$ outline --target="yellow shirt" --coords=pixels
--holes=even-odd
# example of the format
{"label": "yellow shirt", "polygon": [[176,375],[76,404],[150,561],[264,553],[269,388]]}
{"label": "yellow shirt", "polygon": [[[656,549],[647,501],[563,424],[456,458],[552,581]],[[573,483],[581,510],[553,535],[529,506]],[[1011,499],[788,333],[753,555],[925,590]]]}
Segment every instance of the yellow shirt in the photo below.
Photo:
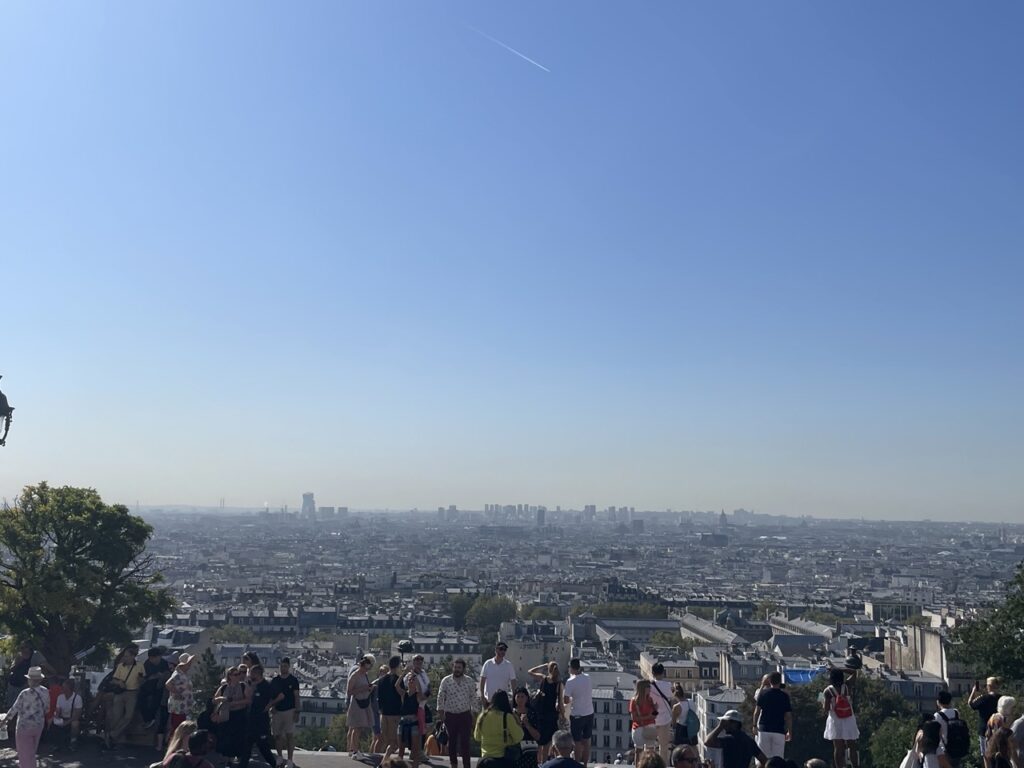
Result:
{"label": "yellow shirt", "polygon": [[130,664],[122,663],[116,668],[113,675],[113,679],[118,681],[124,686],[125,690],[132,691],[138,690],[144,677],[144,665],[136,661]]}
{"label": "yellow shirt", "polygon": [[[518,744],[522,741],[524,734],[517,717],[513,714],[506,715],[503,723],[503,713],[499,710],[487,710],[478,717],[474,731],[474,739],[480,743],[482,757],[500,758],[504,756],[504,751],[507,746]],[[509,738],[505,739],[505,729]]]}

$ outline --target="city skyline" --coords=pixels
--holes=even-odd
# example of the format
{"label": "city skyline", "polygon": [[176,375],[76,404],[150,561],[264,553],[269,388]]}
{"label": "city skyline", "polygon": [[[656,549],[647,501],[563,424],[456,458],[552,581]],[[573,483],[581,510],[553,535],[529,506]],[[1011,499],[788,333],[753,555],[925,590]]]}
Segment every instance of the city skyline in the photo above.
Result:
{"label": "city skyline", "polygon": [[654,509],[743,507],[789,515],[1008,522],[1024,518],[1024,312],[1021,307],[1024,102],[1015,97],[1024,54],[1017,38],[1024,8],[1009,3],[966,8],[948,2],[848,7],[550,5],[533,1],[506,7],[310,3],[298,9],[227,2],[213,6],[133,5],[58,7],[13,2],[0,7],[0,93],[15,107],[1,128],[0,246],[4,267],[3,389],[16,409],[6,448],[0,448],[0,497],[36,482],[96,487],[106,500],[129,504],[294,503],[293,487],[357,508],[408,508],[532,497],[565,507],[597,502]]}

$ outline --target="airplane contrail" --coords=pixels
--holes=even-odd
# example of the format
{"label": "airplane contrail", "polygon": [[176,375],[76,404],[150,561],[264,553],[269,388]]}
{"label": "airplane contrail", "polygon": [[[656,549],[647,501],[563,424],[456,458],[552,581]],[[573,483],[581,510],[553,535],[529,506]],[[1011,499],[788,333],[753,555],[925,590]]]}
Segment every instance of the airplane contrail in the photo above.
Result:
{"label": "airplane contrail", "polygon": [[537,67],[550,74],[551,70],[524,54],[501,41],[491,36],[477,28],[467,24],[467,27],[478,34]]}

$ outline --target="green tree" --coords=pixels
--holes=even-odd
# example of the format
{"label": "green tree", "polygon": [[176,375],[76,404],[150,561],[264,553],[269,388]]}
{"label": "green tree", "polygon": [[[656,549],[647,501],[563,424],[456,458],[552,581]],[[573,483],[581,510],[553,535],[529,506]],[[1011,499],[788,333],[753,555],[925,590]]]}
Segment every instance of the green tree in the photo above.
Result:
{"label": "green tree", "polygon": [[145,549],[153,528],[120,504],[106,505],[94,489],[68,487],[52,488],[46,482],[25,488],[13,506],[0,509],[0,622],[16,637],[33,641],[58,671],[68,671],[75,653],[95,647],[91,660],[105,656],[109,645],[121,646],[131,640],[135,631],[150,619],[161,620],[174,606],[167,589],[158,586],[162,581]]}
{"label": "green tree", "polygon": [[451,613],[455,627],[458,629],[464,629],[467,614],[472,607],[475,601],[475,597],[464,593],[454,594],[449,597],[449,609]]}
{"label": "green tree", "polygon": [[390,654],[392,644],[394,639],[393,635],[387,633],[383,633],[375,638],[371,643],[371,649]]}
{"label": "green tree", "polygon": [[1024,563],[1020,563],[1014,577],[1007,587],[1003,601],[955,628],[952,633],[952,654],[954,659],[966,665],[978,678],[992,675],[1002,677],[1006,688],[1020,688],[1024,683]]}
{"label": "green tree", "polygon": [[195,669],[192,675],[195,713],[202,712],[208,699],[212,698],[224,677],[225,668],[218,664],[211,648],[207,648],[194,664]]}
{"label": "green tree", "polygon": [[874,766],[899,766],[913,743],[917,728],[916,722],[912,719],[890,719],[880,724],[869,740],[869,750],[871,761]]}
{"label": "green tree", "polygon": [[[319,749],[326,740],[329,744],[329,732],[328,728],[322,727],[306,727],[297,729],[296,734],[297,739],[296,743],[299,748],[313,751]],[[344,748],[345,744],[343,741],[340,747]],[[335,743],[335,749],[340,748]]]}
{"label": "green tree", "polygon": [[210,631],[210,639],[215,644],[232,644],[236,643],[245,644],[251,644],[257,642],[257,638],[250,628],[239,625],[226,624],[222,626],[214,628]]}
{"label": "green tree", "polygon": [[756,618],[766,620],[780,608],[779,604],[775,601],[769,598],[766,598],[759,602],[756,608]]}
{"label": "green tree", "polygon": [[814,609],[805,611],[800,617],[805,620],[812,621],[827,625],[834,625],[841,619],[836,613]]}
{"label": "green tree", "polygon": [[516,613],[516,604],[510,599],[504,596],[480,595],[474,602],[465,617],[465,623],[467,627],[481,631],[487,630],[496,631],[502,622],[514,620]]}
{"label": "green tree", "polygon": [[652,634],[651,645],[662,647],[676,647],[681,654],[688,654],[693,650],[695,643],[692,638],[684,638],[677,632],[673,633],[668,631],[660,630]]}
{"label": "green tree", "polygon": [[526,605],[520,612],[520,617],[525,620],[545,620],[556,621],[562,618],[557,610],[546,606],[532,605]]}

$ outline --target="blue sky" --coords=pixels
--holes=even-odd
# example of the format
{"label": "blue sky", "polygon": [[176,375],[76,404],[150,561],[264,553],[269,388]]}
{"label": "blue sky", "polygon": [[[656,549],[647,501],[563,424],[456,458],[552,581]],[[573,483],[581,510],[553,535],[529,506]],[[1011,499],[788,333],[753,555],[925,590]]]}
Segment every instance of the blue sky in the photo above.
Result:
{"label": "blue sky", "polygon": [[[300,3],[24,3],[0,5],[0,252],[3,292],[2,385],[18,411],[0,466],[0,494],[39,480],[97,487],[109,501],[292,506],[309,489],[324,503],[398,508],[514,502],[686,509],[747,507],[777,513],[876,517],[1020,520],[1024,495],[1024,303],[1023,7],[1014,3]],[[474,31],[481,30],[543,65],[545,72]]]}

